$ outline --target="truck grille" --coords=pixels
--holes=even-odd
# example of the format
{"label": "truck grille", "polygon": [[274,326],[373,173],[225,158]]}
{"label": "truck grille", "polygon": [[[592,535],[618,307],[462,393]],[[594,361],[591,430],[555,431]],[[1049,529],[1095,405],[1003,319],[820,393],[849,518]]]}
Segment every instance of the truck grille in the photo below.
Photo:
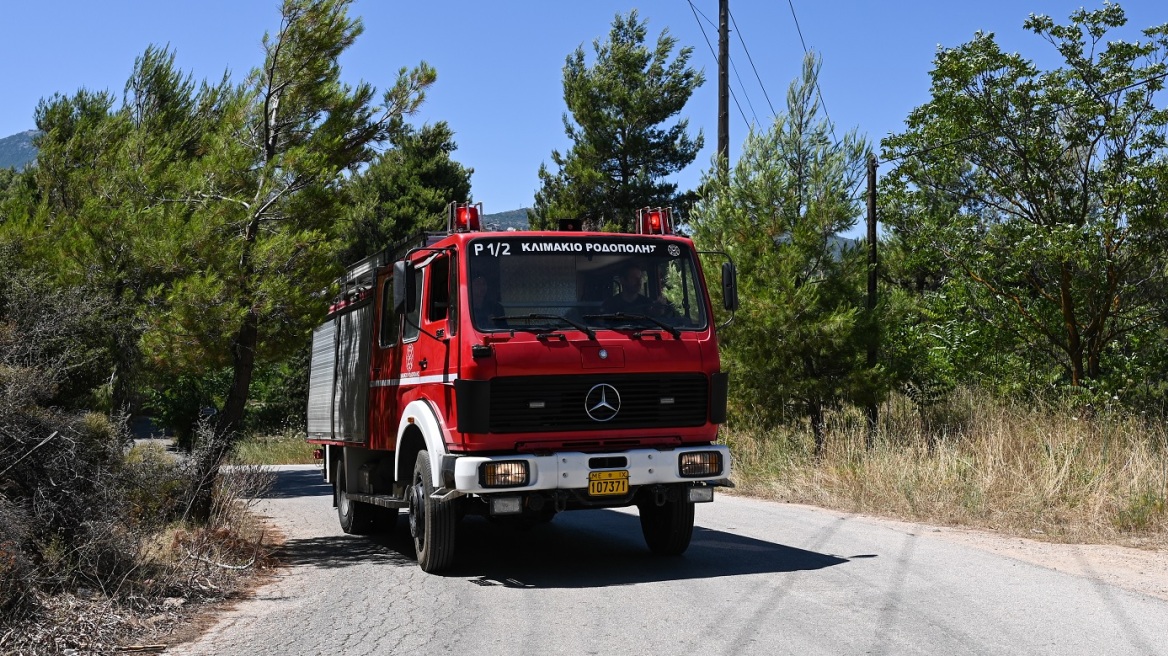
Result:
{"label": "truck grille", "polygon": [[[627,374],[623,375],[601,374],[593,375],[520,377],[503,377],[492,380],[490,394],[490,433],[545,431],[549,430],[568,431],[603,430],[658,427],[691,427],[707,423],[708,379],[704,374]],[[619,407],[612,395],[613,390],[619,398]]]}

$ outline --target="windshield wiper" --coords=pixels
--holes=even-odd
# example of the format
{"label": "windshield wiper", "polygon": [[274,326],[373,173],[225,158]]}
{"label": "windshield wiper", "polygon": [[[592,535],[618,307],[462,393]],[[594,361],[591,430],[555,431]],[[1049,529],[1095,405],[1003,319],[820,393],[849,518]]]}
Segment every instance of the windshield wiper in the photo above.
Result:
{"label": "windshield wiper", "polygon": [[677,328],[658,319],[647,315],[618,312],[602,314],[586,315],[583,318],[587,320],[600,319],[610,319],[620,320],[629,319],[650,322],[667,331],[676,339],[681,339],[681,331]]}
{"label": "windshield wiper", "polygon": [[[560,315],[550,314],[532,313],[524,315],[507,315],[494,317],[490,317],[490,321],[527,320],[554,320],[563,322],[582,332],[591,340],[596,339],[594,330],[584,324]],[[523,329],[523,327],[514,327],[517,329]]]}

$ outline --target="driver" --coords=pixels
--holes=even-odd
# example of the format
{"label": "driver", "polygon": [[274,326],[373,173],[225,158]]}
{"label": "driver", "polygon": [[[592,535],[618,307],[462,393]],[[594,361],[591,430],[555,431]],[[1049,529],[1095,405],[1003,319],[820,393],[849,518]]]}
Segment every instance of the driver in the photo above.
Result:
{"label": "driver", "polygon": [[641,292],[645,278],[645,273],[637,263],[629,263],[622,269],[618,278],[620,285],[620,292],[604,301],[601,307],[603,313],[622,313],[647,315],[652,314],[661,314],[668,305],[664,298],[659,298],[656,302],[652,301]]}

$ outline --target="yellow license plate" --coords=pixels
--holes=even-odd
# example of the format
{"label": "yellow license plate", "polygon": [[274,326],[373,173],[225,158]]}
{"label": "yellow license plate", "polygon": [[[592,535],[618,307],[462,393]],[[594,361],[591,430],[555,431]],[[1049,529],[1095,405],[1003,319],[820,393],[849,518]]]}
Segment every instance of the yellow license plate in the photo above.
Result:
{"label": "yellow license plate", "polygon": [[626,469],[619,471],[607,471],[589,472],[589,496],[597,496],[624,495],[628,493],[629,485],[629,473]]}

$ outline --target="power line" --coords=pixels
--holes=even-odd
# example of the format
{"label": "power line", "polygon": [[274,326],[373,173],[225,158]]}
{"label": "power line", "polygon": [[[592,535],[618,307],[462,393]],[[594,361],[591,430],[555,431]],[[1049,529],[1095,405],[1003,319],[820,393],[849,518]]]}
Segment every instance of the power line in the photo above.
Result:
{"label": "power line", "polygon": [[[716,62],[718,57],[698,16],[700,12],[696,7],[692,0],[687,0],[689,5],[694,13],[695,20],[698,24],[700,29],[707,44]],[[752,125],[747,119],[745,114],[732,89],[729,89],[731,98],[738,109],[745,124]],[[709,21],[708,17],[706,20]]]}
{"label": "power line", "polygon": [[776,112],[763,83],[743,38],[741,30],[737,27],[736,20],[732,12],[728,12],[734,27],[736,33],[744,50],[748,60],[762,91],[773,116],[778,116]]}
{"label": "power line", "polygon": [[[820,102],[820,106],[822,107],[834,140],[838,143],[838,139],[834,129],[834,124],[831,120],[819,85],[818,76],[816,76],[815,83],[816,91]],[[802,33],[800,24],[798,20],[792,0],[788,0],[788,4],[805,54],[810,54]]]}
{"label": "power line", "polygon": [[[752,112],[752,118],[754,119],[754,123],[757,124],[757,112],[754,110],[753,105],[745,86],[735,64],[733,59],[731,58],[729,62],[731,68],[734,72],[746,101]],[[709,23],[714,29],[719,29],[719,26],[715,23],[699,9],[693,4],[692,0],[688,0],[692,10],[694,11]],[[747,126],[752,125],[748,121]],[[715,60],[717,60],[717,56],[715,54]],[[740,41],[742,37],[739,35]],[[707,38],[707,42],[709,45],[709,41]],[[730,19],[733,19],[732,14]],[[746,54],[749,58],[749,53]],[[766,93],[764,88],[764,95]]]}
{"label": "power line", "polygon": [[[1092,97],[1064,105],[1057,105],[1052,108],[1052,112],[1057,114],[1080,107],[1092,101],[1101,100],[1105,97],[1115,95],[1168,77],[1168,72],[1164,72],[1149,77],[1108,92],[1096,93]],[[945,148],[988,136],[1001,136],[1001,131],[986,130],[972,133],[964,137],[913,151],[910,151],[883,161],[888,162],[894,162],[914,157],[918,157]],[[1017,121],[1013,125],[1024,126],[1041,117],[1032,113],[1030,116]]]}
{"label": "power line", "polygon": [[753,104],[747,92],[744,84],[736,66],[733,65],[733,61],[731,59],[731,67],[738,82],[743,91],[743,94],[752,113],[752,117],[754,120],[754,124],[758,124],[757,114],[753,106]]}
{"label": "power line", "polygon": [[693,4],[692,0],[687,0],[692,10],[708,23],[714,28],[717,29],[719,28],[718,24],[711,19],[707,16],[699,9]]}

